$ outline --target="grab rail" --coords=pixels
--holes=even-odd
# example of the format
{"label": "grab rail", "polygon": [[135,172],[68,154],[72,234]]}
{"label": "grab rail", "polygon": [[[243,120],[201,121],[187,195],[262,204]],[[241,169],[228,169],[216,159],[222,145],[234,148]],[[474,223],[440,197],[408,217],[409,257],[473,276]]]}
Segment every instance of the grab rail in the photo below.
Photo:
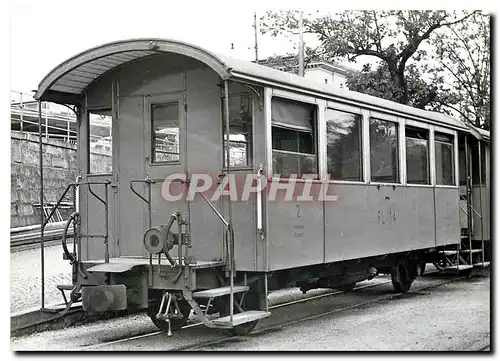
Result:
{"label": "grab rail", "polygon": [[75,222],[76,223],[80,215],[79,212],[76,212],[76,211],[71,214],[66,222],[64,229],[63,228],[62,238],[61,242],[62,242],[63,251],[68,259],[70,260],[70,264],[71,264],[75,263],[76,259],[76,253],[74,248],[73,253],[70,253],[67,247],[67,241],[66,243],[67,233],[71,222]]}
{"label": "grab rail", "polygon": [[[225,219],[211,202],[200,192],[200,195],[210,207],[218,217],[225,226],[226,227],[225,240],[225,246],[226,254],[228,255],[228,259],[226,261],[229,270],[232,270],[234,267],[234,258],[233,254],[234,248],[234,232],[230,223]],[[228,251],[232,251],[229,253]],[[229,238],[228,236],[229,233]]]}
{"label": "grab rail", "polygon": [[234,250],[234,231],[231,223],[224,219],[224,218],[211,202],[200,192],[200,194],[205,201],[215,213],[226,227],[225,237],[224,238],[225,242],[224,246],[226,251],[226,266],[230,274],[230,320],[232,323],[233,315],[233,303],[234,271],[235,267]]}
{"label": "grab rail", "polygon": [[[81,236],[90,237],[103,238],[105,247],[105,263],[109,263],[109,227],[108,188],[111,182],[108,180],[104,181],[80,182],[77,177],[77,182],[69,183],[49,214],[45,217],[44,213],[42,217],[43,221],[40,227],[40,247],[42,255],[41,261],[42,303],[42,310],[44,310],[45,290],[44,270],[45,266],[44,249],[44,234],[45,228],[67,195],[70,189],[74,189],[73,204],[74,211],[70,216],[65,225],[62,237],[62,244],[63,250],[73,266],[73,270],[77,272],[81,259]],[[83,185],[87,185],[90,193],[100,201],[104,205],[105,213],[105,226],[106,230],[104,235],[83,235],[76,231],[76,223],[74,219],[79,216],[77,208],[77,188]],[[74,232],[73,253],[69,253],[66,243],[67,232],[72,219],[73,220]],[[104,199],[95,194],[90,185],[104,185],[105,191],[105,195]],[[78,252],[75,248],[78,247]],[[83,274],[84,278],[87,275]]]}
{"label": "grab rail", "polygon": [[[133,193],[138,196],[141,200],[147,204],[148,214],[148,228],[151,228],[152,224],[151,195],[151,184],[157,183],[147,175],[145,179],[141,179],[131,180],[129,183],[130,188]],[[134,188],[134,183],[143,183],[147,184],[148,188],[148,194],[147,199],[137,192]],[[152,261],[153,263],[152,257],[152,253],[149,256],[149,286],[153,286],[153,277],[152,268],[153,268]]]}
{"label": "grab rail", "polygon": [[[460,198],[465,201],[467,202],[467,204],[476,215],[482,220],[482,216],[470,203],[467,199],[466,196],[460,195]],[[468,211],[467,213],[462,207],[460,207],[465,214],[468,215]]]}

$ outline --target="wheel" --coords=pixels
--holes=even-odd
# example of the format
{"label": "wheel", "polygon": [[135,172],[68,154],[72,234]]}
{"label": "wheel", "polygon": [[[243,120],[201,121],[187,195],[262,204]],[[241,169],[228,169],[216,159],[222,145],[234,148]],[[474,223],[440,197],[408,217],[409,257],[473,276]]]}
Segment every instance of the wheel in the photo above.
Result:
{"label": "wheel", "polygon": [[346,293],[352,291],[354,288],[356,284],[356,282],[350,282],[352,283],[345,284],[338,287],[339,290]]}
{"label": "wheel", "polygon": [[400,293],[404,293],[408,291],[411,287],[412,283],[416,276],[416,266],[411,262],[405,260],[401,260],[392,268],[391,275],[391,279],[393,287],[395,292]]}
{"label": "wheel", "polygon": [[[244,294],[234,294],[234,301],[233,314],[239,313],[240,311],[236,305],[240,303],[241,298],[243,295],[243,302],[241,306],[242,310],[259,310],[260,301],[259,301],[260,295],[255,292],[249,291]],[[232,336],[243,336],[249,334],[256,326],[259,320],[255,320],[250,322],[238,325],[230,329],[225,330]],[[220,317],[224,317],[230,314],[229,302],[230,298],[228,295],[223,297],[219,297],[214,300],[216,306],[219,311]]]}
{"label": "wheel", "polygon": [[[190,313],[191,308],[186,300],[182,299],[183,300],[177,300],[177,303],[181,312],[180,318],[174,318],[170,319],[170,325],[171,331],[178,330],[185,326]],[[156,316],[159,310],[161,300],[155,300],[150,302],[148,307],[147,314],[151,319],[154,325],[163,331],[168,333],[168,322],[162,319],[158,319]],[[175,312],[176,309],[172,302],[170,309],[171,312]]]}

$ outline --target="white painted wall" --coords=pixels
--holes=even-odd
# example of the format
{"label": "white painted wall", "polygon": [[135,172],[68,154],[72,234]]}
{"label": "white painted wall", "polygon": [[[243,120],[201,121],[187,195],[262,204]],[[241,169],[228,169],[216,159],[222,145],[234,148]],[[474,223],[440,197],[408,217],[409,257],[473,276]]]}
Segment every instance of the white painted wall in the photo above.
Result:
{"label": "white painted wall", "polygon": [[320,82],[324,84],[330,84],[338,88],[345,88],[346,77],[345,76],[335,72],[331,72],[325,69],[319,68],[310,68],[305,70],[305,78],[312,79]]}

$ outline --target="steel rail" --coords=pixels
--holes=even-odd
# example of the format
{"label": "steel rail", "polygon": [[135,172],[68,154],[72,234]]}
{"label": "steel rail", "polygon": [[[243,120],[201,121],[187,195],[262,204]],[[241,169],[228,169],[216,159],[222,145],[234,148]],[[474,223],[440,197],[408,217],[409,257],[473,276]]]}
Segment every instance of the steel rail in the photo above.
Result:
{"label": "steel rail", "polygon": [[[336,290],[330,292],[303,298],[270,306],[269,309],[277,309],[288,306],[296,304],[304,303],[315,300],[331,296],[339,295],[345,293],[342,291]],[[156,331],[140,335],[136,335],[95,345],[89,345],[79,349],[87,349],[121,343],[138,339],[150,337],[164,333],[164,331]],[[379,286],[385,284],[392,282],[390,281],[385,281],[378,283],[359,286],[354,288],[354,290],[357,290]],[[178,332],[182,330],[186,330],[191,328],[203,326],[203,322],[197,322],[192,324],[184,326]],[[397,295],[399,294],[391,294],[391,296]],[[428,275],[435,272],[429,272]],[[192,345],[186,347],[194,347]]]}
{"label": "steel rail", "polygon": [[[364,306],[382,301],[400,297],[406,293],[391,293],[375,299],[355,304],[329,311],[300,318],[300,319],[277,324],[265,328],[259,329],[251,334],[259,334],[266,331],[291,325],[324,316]],[[91,349],[131,341],[143,338],[151,337],[166,333],[163,331],[156,331],[140,335],[136,335],[120,339],[93,345],[89,345],[78,349],[79,350]],[[269,309],[277,309],[297,304],[304,303],[331,296],[339,295],[345,292],[336,290],[327,293],[281,303],[270,306]],[[172,349],[167,351],[197,350],[196,349],[224,342],[239,336],[229,336],[222,339],[208,341],[204,343],[184,346]],[[461,276],[452,279],[448,279],[444,281],[418,289],[418,292],[431,289],[466,278],[465,276]],[[357,290],[374,287],[390,283],[390,280],[382,282],[355,287],[354,290]],[[178,332],[197,327],[203,326],[203,323],[198,322],[182,327]],[[425,273],[426,275],[439,274],[438,270]]]}
{"label": "steel rail", "polygon": [[[407,293],[392,293],[376,298],[376,299],[363,302],[324,312],[304,317],[299,319],[273,325],[265,328],[259,329],[253,333],[255,336],[271,330],[281,328],[325,316],[373,304],[386,300],[390,300],[406,294]],[[204,347],[215,345],[219,344],[238,337],[239,336],[230,336],[222,339],[211,341],[201,344],[177,348],[168,351],[177,351],[200,350]],[[419,292],[439,287],[443,285],[457,281],[466,277],[459,277],[454,279],[448,280],[419,289]],[[437,272],[430,272],[427,274],[437,273]],[[382,284],[390,282],[390,281],[382,283]]]}

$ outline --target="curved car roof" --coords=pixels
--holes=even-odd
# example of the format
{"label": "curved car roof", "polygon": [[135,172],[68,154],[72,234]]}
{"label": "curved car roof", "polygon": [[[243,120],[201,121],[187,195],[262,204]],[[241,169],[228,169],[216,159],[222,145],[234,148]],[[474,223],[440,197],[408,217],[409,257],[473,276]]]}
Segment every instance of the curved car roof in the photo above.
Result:
{"label": "curved car roof", "polygon": [[383,99],[349,90],[339,89],[332,86],[250,62],[236,59],[228,56],[211,52],[197,46],[176,40],[151,38],[153,39],[136,39],[126,40],[109,43],[87,50],[76,55],[60,64],[47,74],[41,82],[35,95],[35,99],[45,100],[60,103],[78,103],[77,99],[83,94],[90,84],[105,73],[118,66],[136,59],[164,52],[176,53],[196,59],[204,63],[218,73],[222,79],[246,81],[288,89],[329,99],[347,102],[353,102],[384,111],[395,112],[422,120],[436,123],[457,129],[468,130],[468,126],[460,120],[435,112],[426,111]]}

